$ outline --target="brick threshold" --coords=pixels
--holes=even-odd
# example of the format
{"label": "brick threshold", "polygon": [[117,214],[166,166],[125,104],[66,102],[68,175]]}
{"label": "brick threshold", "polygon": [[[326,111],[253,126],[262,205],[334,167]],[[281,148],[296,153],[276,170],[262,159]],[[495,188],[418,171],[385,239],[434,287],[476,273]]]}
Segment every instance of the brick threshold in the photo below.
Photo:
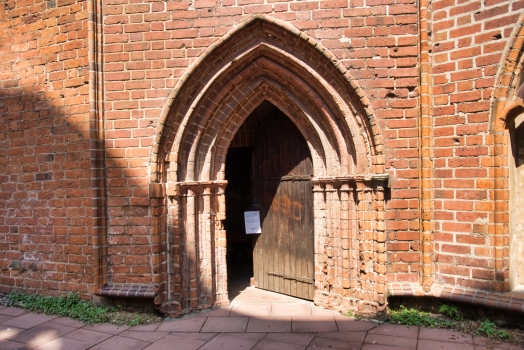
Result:
{"label": "brick threshold", "polygon": [[519,312],[524,313],[524,292],[507,292],[501,293],[480,291],[464,288],[446,285],[433,284],[429,292],[425,292],[422,288],[419,283],[387,283],[388,296],[411,296],[420,297],[425,296],[446,299],[456,302],[468,303],[485,306],[490,308],[494,308]]}

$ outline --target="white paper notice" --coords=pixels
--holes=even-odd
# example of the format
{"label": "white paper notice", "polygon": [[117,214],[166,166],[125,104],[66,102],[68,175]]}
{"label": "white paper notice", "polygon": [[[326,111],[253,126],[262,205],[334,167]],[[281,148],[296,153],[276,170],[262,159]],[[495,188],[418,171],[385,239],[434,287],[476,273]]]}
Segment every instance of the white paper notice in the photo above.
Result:
{"label": "white paper notice", "polygon": [[260,234],[261,232],[261,228],[259,211],[246,211],[248,212],[244,212],[246,234]]}

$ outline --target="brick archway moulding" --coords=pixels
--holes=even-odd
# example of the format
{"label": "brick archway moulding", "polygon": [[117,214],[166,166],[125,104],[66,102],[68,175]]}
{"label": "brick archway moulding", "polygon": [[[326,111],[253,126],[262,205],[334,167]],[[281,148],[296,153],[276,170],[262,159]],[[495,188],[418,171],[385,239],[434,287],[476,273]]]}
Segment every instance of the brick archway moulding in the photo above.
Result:
{"label": "brick archway moulding", "polygon": [[175,315],[195,309],[227,304],[226,236],[222,224],[225,214],[225,159],[230,142],[243,122],[258,105],[266,100],[278,107],[293,121],[305,138],[312,155],[314,168],[315,228],[315,302],[331,308],[357,308],[361,311],[375,313],[385,308],[385,235],[384,190],[388,177],[385,173],[382,138],[368,99],[344,65],[319,42],[287,23],[267,16],[254,16],[235,27],[205,51],[180,79],[166,101],[152,147],[150,170],[150,194],[154,202],[158,237],[167,252],[160,256],[161,281],[155,302],[163,312]]}

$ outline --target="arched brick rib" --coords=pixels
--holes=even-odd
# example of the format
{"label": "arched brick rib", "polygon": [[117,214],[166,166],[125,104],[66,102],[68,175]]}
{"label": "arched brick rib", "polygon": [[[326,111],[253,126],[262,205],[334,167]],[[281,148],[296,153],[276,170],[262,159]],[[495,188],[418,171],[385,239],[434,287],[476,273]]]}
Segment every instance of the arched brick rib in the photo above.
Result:
{"label": "arched brick rib", "polygon": [[[325,122],[333,113],[332,109],[324,105],[312,87],[308,86],[297,76],[292,76],[273,62],[264,58],[260,58],[247,68],[249,76],[241,81],[225,84],[219,92],[214,95],[217,103],[210,106],[206,103],[196,111],[197,115],[206,116],[208,121],[198,142],[195,140],[198,127],[193,123],[187,133],[184,142],[192,145],[190,155],[201,158],[201,161],[188,156],[189,164],[195,164],[196,168],[187,170],[195,173],[186,175],[195,179],[209,180],[208,176],[214,179],[219,178],[217,164],[211,169],[210,159],[203,161],[205,154],[210,149],[208,145],[215,143],[214,139],[220,134],[222,144],[226,141],[228,146],[237,130],[253,109],[264,100],[268,100],[283,108],[286,113],[310,143],[312,155],[316,155],[314,162],[316,173],[325,175],[327,167],[336,172],[341,166],[346,172],[354,166],[349,164],[347,148],[354,149],[352,145],[346,147],[346,140],[341,132]],[[215,150],[218,159],[227,152],[227,147]],[[201,171],[205,164],[213,172],[209,175],[201,175]],[[296,86],[301,84],[303,88],[297,91]],[[251,100],[252,96],[257,98],[257,103]],[[184,174],[184,170],[179,169],[179,174]],[[254,91],[258,91],[258,95],[254,96]],[[186,159],[186,155],[181,155],[182,159]],[[230,119],[236,120],[232,125]],[[287,79],[280,79],[285,75]],[[286,107],[291,104],[295,107]],[[178,165],[183,168],[184,164]]]}
{"label": "arched brick rib", "polygon": [[[209,144],[201,146],[198,156],[206,160],[197,162],[208,167],[202,171],[211,173],[210,177],[222,180],[224,175],[223,168],[228,147],[238,129],[246,118],[262,101],[267,100],[284,112],[297,126],[303,135],[307,135],[313,159],[316,174],[324,174],[328,165],[324,163],[326,153],[334,153],[333,148],[324,152],[323,145],[330,144],[328,137],[319,132],[320,127],[310,122],[308,118],[308,112],[311,108],[298,97],[287,95],[283,86],[279,86],[278,82],[269,80],[266,76],[250,81],[248,85],[243,84],[242,88],[249,89],[250,93],[244,100],[236,101],[232,98],[223,101],[224,104],[231,104],[235,106],[231,114],[224,122],[224,127],[220,129],[211,124],[209,130],[218,132],[211,134],[205,134],[213,140]],[[212,155],[207,149],[215,146],[215,151]]]}
{"label": "arched brick rib", "polygon": [[[180,150],[187,150],[188,145],[177,143],[188,135],[188,127],[197,125],[197,134],[207,123],[195,110],[199,108],[211,108],[217,103],[216,99],[204,100],[205,94],[214,91],[228,81],[223,78],[232,75],[236,70],[245,68],[240,63],[250,58],[254,59],[263,55],[268,56],[292,74],[308,77],[307,84],[314,88],[322,99],[316,108],[321,110],[328,107],[334,111],[327,120],[323,115],[312,116],[316,118],[324,118],[318,124],[331,124],[331,134],[341,133],[347,144],[338,146],[346,147],[345,154],[354,147],[349,146],[353,141],[359,151],[365,150],[366,155],[356,159],[358,174],[383,173],[382,139],[376,126],[372,110],[362,90],[347,70],[328,50],[315,40],[288,24],[265,16],[255,16],[235,28],[206,50],[202,56],[192,65],[180,80],[170,95],[161,116],[154,143],[151,158],[152,171],[151,182],[159,182],[159,160],[168,157],[180,164],[187,162],[180,158]],[[183,178],[171,179],[177,181],[183,180]],[[298,89],[306,87],[299,84]],[[346,167],[344,174],[350,169]],[[264,46],[265,50],[257,49]],[[236,77],[242,79],[242,74]]]}

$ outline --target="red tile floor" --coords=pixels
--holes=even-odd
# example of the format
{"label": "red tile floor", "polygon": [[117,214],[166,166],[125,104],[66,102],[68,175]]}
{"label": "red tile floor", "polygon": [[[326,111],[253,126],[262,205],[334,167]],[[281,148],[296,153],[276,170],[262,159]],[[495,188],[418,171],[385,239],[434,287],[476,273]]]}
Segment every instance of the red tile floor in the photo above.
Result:
{"label": "red tile floor", "polygon": [[133,350],[146,349],[165,350],[236,350],[313,350],[330,349],[396,350],[404,349],[441,350],[522,349],[508,344],[490,344],[483,338],[450,330],[430,329],[420,327],[383,324],[349,318],[315,306],[309,302],[254,289],[249,287],[235,298],[229,307],[205,312],[180,319],[171,319],[155,324],[131,327],[106,324],[90,326],[71,319],[32,313],[22,309],[7,307],[0,308],[0,350],[28,349],[49,350],[82,350],[86,349]]}

